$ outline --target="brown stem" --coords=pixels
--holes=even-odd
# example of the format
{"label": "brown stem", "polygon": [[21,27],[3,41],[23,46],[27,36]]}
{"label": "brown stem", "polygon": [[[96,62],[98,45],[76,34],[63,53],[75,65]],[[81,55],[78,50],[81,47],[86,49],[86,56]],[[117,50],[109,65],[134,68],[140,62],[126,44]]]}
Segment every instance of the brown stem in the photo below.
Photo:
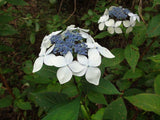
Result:
{"label": "brown stem", "polygon": [[144,51],[140,57],[139,61],[141,61],[144,56],[149,50],[153,43],[154,43],[156,39],[155,37],[152,41]]}
{"label": "brown stem", "polygon": [[142,12],[142,0],[139,0],[139,4],[138,11],[139,15],[145,25],[144,17],[143,19]]}
{"label": "brown stem", "polygon": [[60,13],[62,5],[64,0],[61,0],[58,12],[58,15]]}
{"label": "brown stem", "polygon": [[74,9],[72,13],[63,23],[65,23],[73,16],[76,11],[76,0],[74,0]]}
{"label": "brown stem", "polygon": [[2,74],[0,74],[0,78],[7,89],[9,93],[13,98],[14,100],[15,98],[15,97],[11,89],[8,84],[6,79],[4,78]]}

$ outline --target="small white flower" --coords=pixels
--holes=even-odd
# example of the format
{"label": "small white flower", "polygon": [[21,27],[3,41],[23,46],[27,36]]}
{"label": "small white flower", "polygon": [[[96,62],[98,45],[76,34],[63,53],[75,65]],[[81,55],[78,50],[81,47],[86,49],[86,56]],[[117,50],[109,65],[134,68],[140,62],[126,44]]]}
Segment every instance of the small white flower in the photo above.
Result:
{"label": "small white flower", "polygon": [[124,21],[123,20],[123,25],[127,28],[126,31],[126,33],[130,33],[133,29],[134,25],[135,27],[136,21],[132,22],[128,20]]}
{"label": "small white flower", "polygon": [[79,55],[78,53],[77,58],[78,62],[83,66],[83,69],[79,72],[74,72],[73,74],[77,76],[83,76],[85,73],[85,77],[88,82],[92,84],[97,85],[99,84],[99,80],[101,75],[101,72],[99,68],[98,67],[101,63],[101,57],[96,49],[89,49],[88,54],[88,60],[86,56],[82,55]]}
{"label": "small white flower", "polygon": [[132,23],[136,21],[136,19],[139,23],[140,21],[140,19],[138,15],[137,14],[129,13],[128,14],[130,17],[130,22]]}
{"label": "small white flower", "polygon": [[114,32],[119,34],[123,32],[122,31],[120,27],[119,26],[121,25],[122,21],[116,21],[116,22],[112,19],[111,19],[107,21],[106,20],[105,24],[108,28],[107,29],[110,34],[113,34]]}
{"label": "small white flower", "polygon": [[105,26],[105,22],[109,19],[109,15],[103,15],[103,17],[102,15],[98,21],[99,25],[99,30],[103,30]]}
{"label": "small white flower", "polygon": [[57,56],[54,62],[56,67],[60,67],[57,72],[57,77],[61,85],[62,84],[63,84],[67,82],[72,78],[73,72],[80,72],[83,68],[83,67],[79,62],[75,61],[73,61],[73,57],[71,52],[68,52],[64,57],[62,56]]}
{"label": "small white flower", "polygon": [[41,53],[37,59],[35,60],[33,68],[33,72],[32,70],[33,73],[38,71],[42,68],[43,64],[43,63],[49,66],[53,66],[54,64],[55,55],[54,54],[50,54],[54,47],[54,45],[48,49],[47,52],[42,48],[40,53]]}

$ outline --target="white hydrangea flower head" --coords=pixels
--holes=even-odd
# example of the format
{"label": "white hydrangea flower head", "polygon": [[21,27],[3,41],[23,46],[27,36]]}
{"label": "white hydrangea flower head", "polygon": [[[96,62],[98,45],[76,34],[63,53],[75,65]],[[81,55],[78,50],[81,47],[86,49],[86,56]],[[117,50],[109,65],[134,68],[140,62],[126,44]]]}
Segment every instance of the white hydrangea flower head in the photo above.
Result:
{"label": "white hydrangea flower head", "polygon": [[107,58],[114,58],[114,55],[106,48],[101,46],[96,42],[94,40],[91,35],[88,34],[89,30],[84,29],[77,27],[76,29],[75,25],[69,25],[65,31],[59,31],[53,32],[47,36],[45,36],[42,42],[41,46],[41,50],[39,54],[39,57],[35,60],[33,68],[33,73],[38,71],[42,68],[43,64],[50,66],[58,67],[59,68],[57,72],[57,77],[60,84],[63,84],[71,80],[73,75],[77,76],[81,76],[85,75],[86,80],[90,83],[96,85],[98,85],[100,80],[101,72],[98,66],[100,66],[101,62],[101,55]]}
{"label": "white hydrangea flower head", "polygon": [[[111,34],[115,34],[113,33],[119,34],[123,33],[122,29],[120,28],[125,27],[126,29],[125,33],[130,33],[133,29],[134,25],[135,27],[136,21],[140,22],[140,19],[138,15],[133,13],[129,10],[126,8],[122,8],[121,6],[117,7],[115,6],[111,6],[108,10],[107,7],[103,15],[99,18],[98,22],[99,26],[98,27],[100,31],[104,30],[105,26],[107,27],[107,31]],[[122,23],[124,24],[121,24]]]}

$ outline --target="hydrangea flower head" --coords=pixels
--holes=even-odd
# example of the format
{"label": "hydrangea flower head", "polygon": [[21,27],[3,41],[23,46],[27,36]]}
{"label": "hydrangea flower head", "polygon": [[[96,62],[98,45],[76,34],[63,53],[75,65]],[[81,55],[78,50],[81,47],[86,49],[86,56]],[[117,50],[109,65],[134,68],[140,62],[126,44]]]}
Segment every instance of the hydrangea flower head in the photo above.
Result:
{"label": "hydrangea flower head", "polygon": [[100,80],[101,72],[99,68],[98,67],[101,63],[101,55],[107,58],[114,58],[114,56],[108,49],[101,46],[97,43],[94,40],[87,32],[88,32],[88,30],[82,29],[77,27],[76,29],[74,25],[70,25],[72,26],[68,26],[66,30],[62,32],[63,31],[57,31],[50,34],[43,39],[41,46],[41,50],[39,54],[39,56],[35,61],[33,68],[33,73],[38,71],[42,68],[43,64],[47,65],[48,66],[54,66],[59,68],[57,72],[57,77],[61,85],[62,84],[63,84],[71,80],[71,79],[73,75],[77,76],[81,76],[85,75],[86,80],[90,83],[96,85],[98,85]]}
{"label": "hydrangea flower head", "polygon": [[124,26],[126,29],[126,33],[127,33],[131,32],[136,23],[136,21],[140,22],[140,19],[138,15],[137,14],[133,14],[131,11],[126,8],[119,7],[113,6],[112,6],[108,9],[106,9],[104,13],[100,18],[98,22],[99,24],[99,30],[103,30],[105,26],[107,27],[107,31],[111,34],[118,33],[116,34],[121,34],[123,32],[121,28],[122,27]]}

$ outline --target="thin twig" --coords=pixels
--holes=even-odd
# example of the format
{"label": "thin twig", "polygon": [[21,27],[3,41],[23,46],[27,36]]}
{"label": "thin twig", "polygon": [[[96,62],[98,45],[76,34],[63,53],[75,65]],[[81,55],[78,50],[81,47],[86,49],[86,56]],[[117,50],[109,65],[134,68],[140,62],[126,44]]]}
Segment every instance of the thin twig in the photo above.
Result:
{"label": "thin twig", "polygon": [[138,11],[139,15],[145,25],[144,17],[143,19],[142,12],[142,0],[140,0],[139,3]]}
{"label": "thin twig", "polygon": [[0,74],[0,78],[7,89],[9,93],[13,98],[14,100],[15,98],[15,97],[11,89],[8,84],[6,79],[4,78],[2,74]]}
{"label": "thin twig", "polygon": [[57,14],[59,14],[61,10],[62,5],[64,0],[61,0],[58,12]]}
{"label": "thin twig", "polygon": [[73,16],[76,11],[76,0],[74,0],[74,9],[72,13],[63,23],[65,23]]}

